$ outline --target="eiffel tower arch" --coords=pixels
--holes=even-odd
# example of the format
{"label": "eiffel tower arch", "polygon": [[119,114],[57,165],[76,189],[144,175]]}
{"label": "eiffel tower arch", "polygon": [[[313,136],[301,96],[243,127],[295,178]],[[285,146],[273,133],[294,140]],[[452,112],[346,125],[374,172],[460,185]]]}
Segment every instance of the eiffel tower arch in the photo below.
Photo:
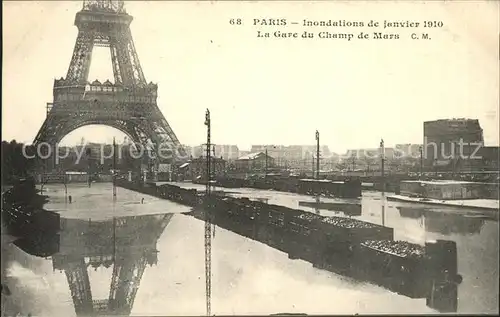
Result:
{"label": "eiffel tower arch", "polygon": [[[147,83],[135,48],[130,28],[133,17],[126,12],[123,1],[99,0],[84,0],[82,10],[76,13],[75,24],[79,30],[66,77],[54,80],[53,91],[53,102],[47,104],[47,116],[35,138],[34,144],[46,143],[54,147],[62,138],[75,129],[88,125],[96,124],[110,126],[123,132],[137,145],[150,152],[155,163],[187,160],[187,154],[181,145],[177,137],[157,105],[158,87],[155,83]],[[110,48],[114,82],[107,81],[103,83],[96,80],[89,82],[88,78],[94,46],[105,46]],[[157,154],[161,151],[160,161]]]}

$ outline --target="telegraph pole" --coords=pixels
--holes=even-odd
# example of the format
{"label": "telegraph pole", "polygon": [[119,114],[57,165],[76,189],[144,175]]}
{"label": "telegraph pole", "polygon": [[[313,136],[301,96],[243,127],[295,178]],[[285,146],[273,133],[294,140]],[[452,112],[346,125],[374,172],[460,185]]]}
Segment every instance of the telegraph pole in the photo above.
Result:
{"label": "telegraph pole", "polygon": [[208,196],[210,193],[211,170],[211,130],[210,113],[208,109],[206,111],[205,122],[206,127],[207,125],[207,134],[206,155],[206,172],[207,176],[206,179],[207,181],[206,192]]}
{"label": "telegraph pole", "polygon": [[268,151],[266,146],[265,151],[265,178],[267,178],[268,170]]}
{"label": "telegraph pole", "polygon": [[[213,160],[211,160],[212,164],[212,169],[210,170],[214,172],[214,178],[216,177],[217,173],[217,168],[216,163],[217,165],[216,149],[215,145],[212,145],[212,148]],[[213,237],[215,237],[215,225],[213,219],[211,219],[211,223],[213,224]],[[214,191],[216,191],[216,185],[215,187],[216,179],[214,179],[213,190]],[[214,216],[212,215],[211,215],[212,217]]]}
{"label": "telegraph pole", "polygon": [[380,148],[381,154],[380,152],[381,160],[381,166],[382,186],[382,226],[385,226],[385,169],[384,165],[385,159],[385,152],[384,141],[385,140],[381,139],[380,144]]}
{"label": "telegraph pole", "polygon": [[316,177],[319,181],[320,177],[320,160],[319,162],[320,157],[320,153],[319,138],[319,133],[317,129],[316,131],[316,139],[317,143],[316,154]]}
{"label": "telegraph pole", "polygon": [[205,199],[208,204],[204,207],[205,215],[205,255],[206,299],[206,310],[207,316],[211,316],[211,221],[209,212],[210,196],[211,167],[210,161],[211,153],[210,154],[211,146],[211,130],[210,113],[208,109],[206,109],[205,124],[207,126],[207,130],[206,165],[207,173],[206,195]]}
{"label": "telegraph pole", "polygon": [[385,140],[381,139],[380,144],[380,148],[381,154],[380,152],[381,162],[381,168],[382,186],[382,190],[385,194],[385,168],[384,164],[385,160],[385,152],[384,141]]}
{"label": "telegraph pole", "polygon": [[[472,156],[471,147],[471,142],[468,142],[468,155],[469,153],[468,157],[469,169],[471,173],[471,175],[473,175],[472,172],[473,172],[472,159],[471,160]],[[459,154],[462,155],[462,153]]]}
{"label": "telegraph pole", "polygon": [[436,179],[438,175],[438,167],[437,160],[438,162],[437,157],[434,161],[434,171]]}
{"label": "telegraph pole", "polygon": [[312,178],[314,179],[315,168],[314,159],[314,154],[311,155],[312,161]]}
{"label": "telegraph pole", "polygon": [[[212,150],[213,160],[211,157],[211,172],[215,173],[214,174],[214,181],[216,180],[217,172],[217,166],[216,147],[213,143],[212,146]],[[215,181],[212,187],[212,190],[216,191],[215,183]]]}
{"label": "telegraph pole", "polygon": [[423,175],[423,147],[421,146],[419,147],[420,155],[420,179],[422,179]]}
{"label": "telegraph pole", "polygon": [[115,137],[113,137],[113,199],[115,202],[116,198],[116,146]]}

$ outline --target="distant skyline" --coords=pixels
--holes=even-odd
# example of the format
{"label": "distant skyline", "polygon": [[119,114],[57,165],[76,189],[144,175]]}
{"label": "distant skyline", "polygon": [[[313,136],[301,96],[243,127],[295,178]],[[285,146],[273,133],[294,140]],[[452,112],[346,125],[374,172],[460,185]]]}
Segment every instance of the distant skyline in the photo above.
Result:
{"label": "distant skyline", "polygon": [[[347,149],[376,148],[383,137],[387,146],[404,143],[422,144],[424,121],[457,118],[479,119],[487,145],[499,145],[499,36],[498,2],[430,2],[424,3],[361,2],[277,2],[273,3],[136,1],[126,3],[127,12],[135,18],[130,27],[146,79],[159,84],[158,105],[182,144],[195,145],[205,143],[204,111],[209,107],[212,115],[213,142],[217,144],[237,144],[241,150],[249,150],[252,144],[315,145],[314,132],[320,130],[322,144],[327,144],[332,152],[343,153]],[[3,109],[2,140],[31,143],[45,119],[45,103],[52,101],[53,78],[65,77],[76,39],[77,29],[73,24],[75,15],[81,8],[81,1],[3,1]],[[372,19],[423,20],[442,20],[446,26],[441,30],[425,30],[434,38],[429,41],[369,41],[258,39],[255,35],[260,28],[251,26],[251,19],[260,16],[294,19],[346,19],[364,21]],[[77,144],[83,135],[90,142],[111,143],[113,136],[123,140],[124,134],[111,128],[100,126],[87,126],[74,131],[63,139],[63,144]],[[94,51],[89,81],[113,79],[109,49],[97,47]],[[229,25],[236,12],[247,23],[239,27]]]}

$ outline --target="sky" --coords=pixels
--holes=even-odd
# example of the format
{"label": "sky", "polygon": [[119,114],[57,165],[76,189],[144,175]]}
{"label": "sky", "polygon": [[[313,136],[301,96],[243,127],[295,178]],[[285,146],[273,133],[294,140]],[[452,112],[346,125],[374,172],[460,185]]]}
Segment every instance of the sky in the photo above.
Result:
{"label": "sky", "polygon": [[[499,30],[499,1],[417,2],[363,1],[341,2],[255,2],[137,1],[124,4],[128,13],[134,17],[131,28],[138,55],[147,81],[159,84],[158,106],[182,143],[193,145],[204,143],[207,134],[204,124],[205,109],[210,108],[212,121],[212,142],[218,144],[236,144],[242,149],[248,149],[251,144],[315,144],[315,130],[320,130],[321,143],[338,152],[354,148],[376,148],[383,137],[386,146],[401,143],[421,143],[423,138],[423,121],[447,118],[478,118],[484,130],[486,145],[499,145]],[[45,119],[45,104],[52,101],[53,78],[66,77],[78,29],[73,25],[76,12],[81,9],[82,1],[8,2],[3,1],[3,54],[2,139],[31,143]],[[348,20],[352,21],[389,20],[443,21],[445,27],[438,29],[418,29],[417,33],[429,33],[431,40],[410,40],[408,29],[400,30],[401,40],[359,40],[256,38],[257,30],[303,32],[306,28],[299,25],[279,26],[252,26],[252,19],[271,18],[286,18],[290,21],[315,20]],[[78,144],[82,137],[92,142],[110,142],[114,136],[122,140],[124,133],[102,126],[87,126],[73,131],[64,138],[62,144]],[[108,48],[94,49],[89,81],[113,79]],[[316,35],[319,31],[342,32],[373,32],[368,29],[309,28]],[[230,18],[241,18],[244,23],[240,26],[230,25]]]}

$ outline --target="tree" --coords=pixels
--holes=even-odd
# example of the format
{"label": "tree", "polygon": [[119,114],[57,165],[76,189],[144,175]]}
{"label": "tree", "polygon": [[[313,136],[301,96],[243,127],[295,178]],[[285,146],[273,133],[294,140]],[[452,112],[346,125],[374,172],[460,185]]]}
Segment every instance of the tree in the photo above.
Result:
{"label": "tree", "polygon": [[[1,151],[2,161],[2,184],[12,184],[17,180],[21,178],[25,178],[33,174],[36,161],[36,158],[33,157],[35,153],[35,148],[32,146],[26,146],[21,143],[17,143],[14,139],[10,142],[2,141]],[[24,147],[24,153],[22,152]]]}

